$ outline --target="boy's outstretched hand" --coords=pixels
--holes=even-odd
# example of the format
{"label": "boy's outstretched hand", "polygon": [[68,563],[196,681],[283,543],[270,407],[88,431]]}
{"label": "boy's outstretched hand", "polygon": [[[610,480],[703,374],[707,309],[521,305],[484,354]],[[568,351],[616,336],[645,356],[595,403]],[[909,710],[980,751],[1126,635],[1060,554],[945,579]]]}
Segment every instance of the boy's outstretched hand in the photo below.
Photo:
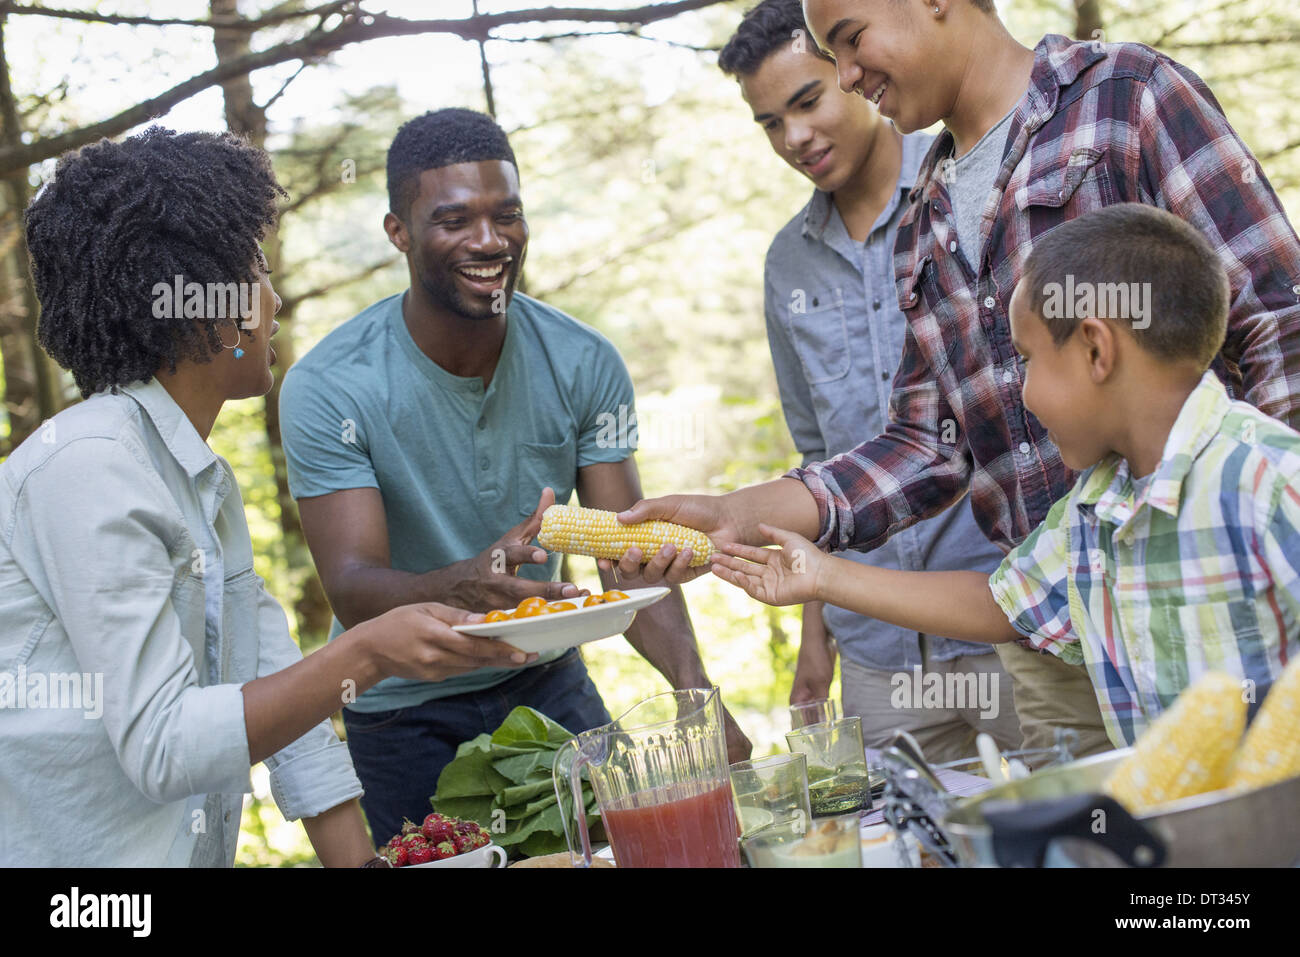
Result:
{"label": "boy's outstretched hand", "polygon": [[811,542],[795,533],[761,524],[757,528],[763,537],[780,547],[773,549],[729,543],[720,545],[720,553],[713,553],[711,569],[714,575],[745,590],[752,597],[770,605],[790,605],[818,600],[819,579],[829,558]]}

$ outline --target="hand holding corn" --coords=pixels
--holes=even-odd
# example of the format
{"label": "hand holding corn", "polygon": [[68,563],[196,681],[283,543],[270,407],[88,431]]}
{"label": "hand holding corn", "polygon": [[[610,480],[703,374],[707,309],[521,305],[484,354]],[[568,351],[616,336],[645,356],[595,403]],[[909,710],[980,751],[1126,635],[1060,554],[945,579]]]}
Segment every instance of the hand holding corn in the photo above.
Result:
{"label": "hand holding corn", "polygon": [[615,512],[567,505],[552,505],[543,513],[538,539],[540,545],[551,551],[611,560],[620,560],[630,548],[639,548],[648,561],[665,544],[673,544],[679,553],[689,549],[692,553],[690,567],[706,565],[714,548],[705,533],[670,522],[656,520],[632,524],[623,524],[618,521]]}

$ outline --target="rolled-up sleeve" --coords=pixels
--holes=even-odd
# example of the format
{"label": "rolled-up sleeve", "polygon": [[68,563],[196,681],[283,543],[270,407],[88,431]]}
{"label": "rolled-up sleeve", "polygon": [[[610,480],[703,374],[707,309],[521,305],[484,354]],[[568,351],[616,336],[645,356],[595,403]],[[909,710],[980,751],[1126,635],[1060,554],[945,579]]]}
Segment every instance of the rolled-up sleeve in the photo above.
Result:
{"label": "rolled-up sleeve", "polygon": [[[361,795],[363,790],[357,777],[346,745],[338,739],[329,721],[325,720],[287,746],[265,760],[269,772],[272,796],[286,820],[314,816]],[[273,674],[302,660],[302,655],[289,633],[286,616],[280,604],[268,593],[259,578],[258,597],[259,659],[258,677]],[[340,688],[340,707],[345,689]]]}
{"label": "rolled-up sleeve", "polygon": [[185,639],[173,600],[175,573],[169,550],[184,526],[167,489],[137,451],[115,439],[96,436],[71,440],[30,473],[16,497],[13,557],[59,620],[84,672],[103,676],[103,726],[125,775],[151,802],[168,803],[203,793],[240,793],[250,791],[249,758],[241,688],[231,684],[201,687],[191,644]]}
{"label": "rolled-up sleeve", "polygon": [[1070,664],[1082,664],[1083,656],[1071,615],[1068,579],[1070,572],[1067,539],[1064,523],[1069,521],[1069,497],[1058,500],[1046,518],[1025,541],[1011,551],[990,578],[989,587],[995,601],[1007,616],[1010,623],[1034,648],[1050,651]]}
{"label": "rolled-up sleeve", "polygon": [[789,476],[804,482],[818,504],[821,522],[817,545],[821,548],[874,550],[892,535],[951,506],[967,492],[972,472],[969,451],[963,436],[952,443],[943,441],[944,422],[957,421],[922,355],[910,326],[905,333],[902,359],[890,400],[890,422],[884,433],[831,460],[790,471]]}

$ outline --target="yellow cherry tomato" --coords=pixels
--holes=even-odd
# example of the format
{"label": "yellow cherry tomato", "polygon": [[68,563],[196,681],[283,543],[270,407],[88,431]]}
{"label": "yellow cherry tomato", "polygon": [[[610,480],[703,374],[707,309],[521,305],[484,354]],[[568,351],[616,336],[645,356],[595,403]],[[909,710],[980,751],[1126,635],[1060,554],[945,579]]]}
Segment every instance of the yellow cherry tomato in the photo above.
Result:
{"label": "yellow cherry tomato", "polygon": [[622,600],[626,600],[629,596],[625,593],[617,590],[610,590],[603,593],[602,598],[604,602],[610,602]]}
{"label": "yellow cherry tomato", "polygon": [[521,619],[531,617],[535,617],[539,615],[549,613],[549,610],[545,604],[538,605],[534,604],[526,607],[521,607],[516,610],[513,617],[516,619]]}
{"label": "yellow cherry tomato", "polygon": [[587,597],[586,597],[583,603],[583,607],[590,607],[599,605],[605,602],[602,596],[596,595],[592,595]]}
{"label": "yellow cherry tomato", "polygon": [[522,599],[515,610],[515,617],[521,617],[523,612],[528,609],[539,609],[545,607],[547,603],[545,599],[539,596],[534,596]]}
{"label": "yellow cherry tomato", "polygon": [[502,610],[492,610],[487,613],[485,617],[485,622],[489,623],[506,620],[510,620],[512,617],[510,613]]}
{"label": "yellow cherry tomato", "polygon": [[548,612],[555,613],[576,610],[576,606],[570,602],[566,601],[563,601],[550,604],[548,607]]}

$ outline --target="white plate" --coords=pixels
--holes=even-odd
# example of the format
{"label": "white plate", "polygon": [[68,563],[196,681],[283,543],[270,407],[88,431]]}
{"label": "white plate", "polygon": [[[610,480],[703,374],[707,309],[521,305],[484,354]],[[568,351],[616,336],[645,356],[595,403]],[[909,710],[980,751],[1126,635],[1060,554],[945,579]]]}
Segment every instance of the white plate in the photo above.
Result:
{"label": "white plate", "polygon": [[[476,636],[503,639],[524,652],[542,652],[573,647],[583,643],[624,633],[632,622],[637,611],[660,600],[671,591],[666,586],[627,590],[628,599],[568,611],[526,618],[453,626],[456,631]],[[584,599],[564,599],[579,603]]]}

